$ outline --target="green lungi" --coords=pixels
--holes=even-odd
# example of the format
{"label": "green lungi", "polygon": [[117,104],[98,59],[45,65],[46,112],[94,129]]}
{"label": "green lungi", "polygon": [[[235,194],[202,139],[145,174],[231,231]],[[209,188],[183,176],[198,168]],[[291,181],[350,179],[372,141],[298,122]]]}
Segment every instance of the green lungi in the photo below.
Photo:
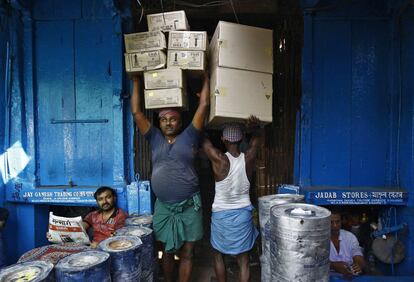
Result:
{"label": "green lungi", "polygon": [[203,235],[202,213],[201,206],[201,198],[198,192],[193,197],[178,203],[171,204],[162,202],[157,199],[155,204],[153,220],[153,228],[156,240],[163,242],[165,245],[165,251],[168,253],[174,253],[180,249],[185,242],[194,242],[200,240]]}

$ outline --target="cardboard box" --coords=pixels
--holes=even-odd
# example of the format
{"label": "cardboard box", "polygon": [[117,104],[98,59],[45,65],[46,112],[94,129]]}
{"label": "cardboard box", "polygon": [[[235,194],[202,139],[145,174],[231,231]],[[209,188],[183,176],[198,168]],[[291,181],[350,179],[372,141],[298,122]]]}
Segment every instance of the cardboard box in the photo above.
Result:
{"label": "cardboard box", "polygon": [[129,53],[158,50],[166,49],[166,39],[164,34],[160,31],[156,31],[152,32],[144,32],[128,34],[124,34],[124,39],[126,52]]}
{"label": "cardboard box", "polygon": [[172,50],[168,50],[167,67],[178,67],[182,69],[191,70],[205,70],[206,64],[206,59],[205,52],[201,51],[188,51]]}
{"label": "cardboard box", "polygon": [[155,51],[144,52],[130,53],[124,53],[125,59],[125,67],[127,73],[138,73],[143,71],[159,69],[165,67],[166,61],[166,56],[162,51],[159,50]]}
{"label": "cardboard box", "polygon": [[177,68],[168,68],[166,69],[162,69],[154,71],[146,72],[144,73],[144,77],[145,89],[153,89],[176,88],[183,88],[183,81],[184,77],[181,69]]}
{"label": "cardboard box", "polygon": [[147,15],[148,31],[160,31],[183,30],[189,30],[190,28],[184,11],[183,10],[179,11],[168,12],[164,13],[152,14]]}
{"label": "cardboard box", "polygon": [[217,66],[254,71],[269,73],[273,73],[273,30],[248,26],[220,21],[217,26],[209,47],[210,62],[212,69]]}
{"label": "cardboard box", "polygon": [[190,50],[207,51],[207,32],[203,31],[169,31],[168,48],[170,50]]}
{"label": "cardboard box", "polygon": [[211,75],[210,86],[210,99],[211,101],[210,106],[209,127],[216,128],[227,122],[240,121],[247,119],[251,115],[257,116],[262,122],[267,123],[272,121],[272,96],[273,92],[272,85],[272,74],[218,67],[213,70]]}
{"label": "cardboard box", "polygon": [[171,88],[167,89],[146,90],[144,91],[145,99],[145,108],[148,109],[164,108],[169,107],[176,107],[187,108],[187,97],[186,93],[185,88]]}

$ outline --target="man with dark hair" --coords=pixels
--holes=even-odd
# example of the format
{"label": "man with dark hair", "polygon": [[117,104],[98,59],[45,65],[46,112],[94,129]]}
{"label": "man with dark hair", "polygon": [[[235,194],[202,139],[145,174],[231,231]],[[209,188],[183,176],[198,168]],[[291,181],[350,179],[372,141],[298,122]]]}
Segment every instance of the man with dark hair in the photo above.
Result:
{"label": "man with dark hair", "polygon": [[109,187],[103,186],[98,188],[94,194],[94,198],[95,198],[99,209],[90,213],[85,217],[83,221],[83,225],[85,229],[89,229],[91,227],[93,230],[93,239],[91,243],[91,247],[96,247],[100,242],[109,237],[112,236],[115,231],[125,225],[125,220],[128,215],[121,209],[117,207],[116,202],[116,194],[115,190]]}
{"label": "man with dark hair", "polygon": [[[116,230],[125,226],[125,219],[129,216],[123,210],[117,207],[116,200],[117,199],[115,190],[111,188],[106,186],[102,186],[97,189],[94,194],[94,198],[95,198],[98,206],[98,210],[91,212],[84,218],[82,223],[85,230],[92,228],[93,230],[93,239],[90,246],[94,248],[102,241],[107,238],[113,235]],[[48,232],[47,237],[50,241],[50,236]]]}
{"label": "man with dark hair", "polygon": [[343,274],[347,276],[357,275],[361,274],[365,266],[365,261],[358,241],[355,235],[348,231],[342,229],[342,222],[341,215],[339,211],[334,208],[331,212],[331,232],[330,255],[330,269],[336,272]]}
{"label": "man with dark hair", "polygon": [[214,257],[214,266],[217,280],[221,282],[226,281],[226,275],[223,254],[235,255],[240,269],[239,281],[244,282],[249,281],[250,275],[248,252],[253,248],[258,232],[253,223],[252,218],[252,213],[253,207],[251,203],[249,193],[254,164],[258,147],[262,144],[263,138],[263,130],[259,129],[259,121],[256,117],[252,116],[247,121],[248,129],[253,130],[253,135],[250,141],[249,146],[245,153],[241,153],[240,146],[243,135],[242,129],[240,124],[230,124],[225,126],[222,135],[222,141],[226,148],[227,153],[222,153],[220,150],[216,149],[208,139],[205,139],[203,143],[203,149],[206,154],[212,163],[215,181],[215,195],[212,207],[211,230],[211,237],[210,239],[212,246],[216,251]]}
{"label": "man with dark hair", "polygon": [[195,242],[201,239],[203,234],[201,202],[198,179],[194,166],[194,160],[200,141],[201,133],[208,110],[210,93],[208,76],[205,74],[198,106],[191,123],[183,131],[180,111],[172,108],[164,109],[159,112],[160,129],[153,126],[141,110],[140,85],[139,77],[133,77],[133,93],[131,99],[131,111],[139,131],[150,142],[152,153],[152,168],[151,185],[157,199],[154,208],[153,227],[156,240],[160,241],[163,245],[162,265],[165,282],[172,281],[174,266],[174,252],[180,257],[179,276],[179,281],[184,282],[191,279],[193,249]]}

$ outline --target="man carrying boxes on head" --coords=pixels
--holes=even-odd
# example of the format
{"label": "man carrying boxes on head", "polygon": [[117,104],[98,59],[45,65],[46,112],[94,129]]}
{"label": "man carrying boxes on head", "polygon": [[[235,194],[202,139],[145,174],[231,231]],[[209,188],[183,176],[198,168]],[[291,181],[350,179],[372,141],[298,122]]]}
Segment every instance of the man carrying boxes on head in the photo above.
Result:
{"label": "man carrying boxes on head", "polygon": [[220,282],[226,281],[226,268],[224,262],[223,254],[235,255],[240,269],[239,274],[239,281],[244,282],[248,282],[250,277],[249,260],[249,256],[248,252],[253,248],[258,232],[252,221],[252,213],[253,207],[250,201],[249,190],[257,151],[263,142],[263,130],[258,129],[260,121],[255,116],[250,116],[247,122],[248,128],[254,131],[248,148],[245,153],[241,152],[240,145],[243,138],[242,125],[238,123],[230,124],[226,124],[223,130],[221,139],[224,144],[226,149],[226,154],[213,146],[209,139],[205,138],[202,147],[207,156],[211,160],[215,181],[215,195],[212,207],[211,228],[211,235],[210,242],[215,251],[214,258],[214,267],[217,279]]}
{"label": "man carrying boxes on head", "polygon": [[200,142],[201,134],[208,111],[210,96],[208,77],[205,73],[199,104],[191,123],[183,131],[180,111],[174,108],[162,109],[159,113],[160,129],[153,126],[141,110],[140,85],[140,80],[138,76],[133,76],[133,93],[131,99],[131,108],[134,119],[141,134],[143,134],[150,143],[152,152],[152,175],[151,180],[153,191],[157,198],[154,209],[153,226],[156,239],[162,242],[163,246],[162,264],[165,281],[172,281],[174,262],[174,252],[180,257],[179,277],[181,281],[189,281],[191,274],[194,243],[201,239],[203,234],[201,202],[199,191],[198,178],[193,163],[197,148]]}

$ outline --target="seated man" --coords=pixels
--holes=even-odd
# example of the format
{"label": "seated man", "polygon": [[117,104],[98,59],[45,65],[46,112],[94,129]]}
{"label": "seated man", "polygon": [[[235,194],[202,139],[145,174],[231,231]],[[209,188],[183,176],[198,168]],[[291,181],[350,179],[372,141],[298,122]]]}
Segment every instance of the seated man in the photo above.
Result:
{"label": "seated man", "polygon": [[330,268],[335,271],[342,274],[347,275],[357,275],[361,274],[365,266],[365,261],[360,248],[359,243],[355,235],[348,231],[341,229],[342,224],[341,221],[341,214],[336,211],[331,211],[331,232],[330,255]]}
{"label": "seated man", "polygon": [[[87,230],[92,227],[93,231],[93,239],[91,243],[91,247],[95,249],[100,242],[113,235],[115,231],[125,225],[125,219],[129,216],[123,210],[117,207],[116,202],[116,194],[115,190],[109,187],[103,186],[98,188],[94,194],[94,198],[95,198],[98,206],[98,210],[91,212],[84,218],[82,223],[86,231]],[[49,233],[47,235],[48,239],[50,239]]]}
{"label": "seated man", "polygon": [[92,227],[94,232],[93,239],[91,243],[91,247],[96,247],[100,242],[109,237],[112,236],[117,229],[124,227],[125,223],[125,219],[129,216],[123,210],[117,207],[116,202],[116,193],[112,188],[103,186],[103,187],[98,188],[94,194],[99,210],[89,213],[84,219],[83,224],[85,229]]}

